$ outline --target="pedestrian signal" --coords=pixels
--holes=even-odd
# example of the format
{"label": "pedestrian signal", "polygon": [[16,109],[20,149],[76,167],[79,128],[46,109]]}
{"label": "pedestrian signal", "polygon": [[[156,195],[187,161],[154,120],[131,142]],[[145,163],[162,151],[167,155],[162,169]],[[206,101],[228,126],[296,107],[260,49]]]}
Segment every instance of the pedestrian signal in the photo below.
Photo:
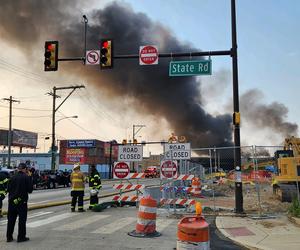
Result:
{"label": "pedestrian signal", "polygon": [[101,69],[112,68],[113,66],[113,44],[111,39],[102,39],[100,45],[100,67]]}
{"label": "pedestrian signal", "polygon": [[45,56],[44,65],[44,71],[57,71],[58,67],[58,41],[46,41],[45,44],[45,49],[44,58]]}

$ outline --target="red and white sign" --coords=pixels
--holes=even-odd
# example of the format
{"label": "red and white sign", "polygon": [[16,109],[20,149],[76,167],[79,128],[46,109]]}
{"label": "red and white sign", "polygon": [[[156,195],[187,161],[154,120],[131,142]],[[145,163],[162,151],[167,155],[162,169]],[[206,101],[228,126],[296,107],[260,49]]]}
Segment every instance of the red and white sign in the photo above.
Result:
{"label": "red and white sign", "polygon": [[113,174],[113,178],[118,179],[124,179],[128,178],[130,172],[129,163],[125,162],[116,162],[114,163]]}
{"label": "red and white sign", "polygon": [[86,65],[95,65],[100,64],[100,50],[88,50],[90,51],[86,51]]}
{"label": "red and white sign", "polygon": [[166,178],[170,179],[177,178],[178,172],[177,161],[173,161],[167,160],[161,162],[161,179],[165,179]]}
{"label": "red and white sign", "polygon": [[151,65],[158,64],[158,50],[156,46],[151,45],[147,45],[145,46],[140,46],[139,59],[140,57],[139,64],[142,65]]}

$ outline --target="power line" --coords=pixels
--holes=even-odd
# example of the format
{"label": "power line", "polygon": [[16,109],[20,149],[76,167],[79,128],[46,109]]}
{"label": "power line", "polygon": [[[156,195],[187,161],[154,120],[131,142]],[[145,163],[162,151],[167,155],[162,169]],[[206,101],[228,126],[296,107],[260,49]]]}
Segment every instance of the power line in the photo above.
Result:
{"label": "power line", "polygon": [[[51,112],[51,110],[42,109],[38,109],[24,108],[20,108],[14,107],[14,109],[22,110],[33,111],[40,111],[47,112]],[[4,105],[0,105],[0,108],[9,108],[9,107]]]}

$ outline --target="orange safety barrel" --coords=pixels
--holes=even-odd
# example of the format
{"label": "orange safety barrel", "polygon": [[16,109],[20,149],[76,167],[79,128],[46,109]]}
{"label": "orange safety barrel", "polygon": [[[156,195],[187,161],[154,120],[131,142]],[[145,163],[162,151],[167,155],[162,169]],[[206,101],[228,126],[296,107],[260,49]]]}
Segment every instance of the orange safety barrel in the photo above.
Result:
{"label": "orange safety barrel", "polygon": [[140,201],[138,216],[136,227],[136,231],[137,233],[141,233],[150,234],[155,232],[156,230],[156,219],[157,201],[150,196],[146,197],[143,197]]}
{"label": "orange safety barrel", "polygon": [[145,237],[149,238],[162,236],[161,235],[160,233],[156,231],[156,219],[157,201],[150,196],[148,196],[140,199],[139,210],[137,215],[137,219],[136,230],[134,230],[128,233],[128,235],[135,237]]}
{"label": "orange safety barrel", "polygon": [[204,218],[205,217],[199,216],[188,216],[190,217],[185,217],[178,223],[177,240],[177,250],[187,250],[185,249],[194,250],[206,250],[210,249],[209,226],[209,225]]}
{"label": "orange safety barrel", "polygon": [[196,178],[193,178],[192,183],[192,190],[191,192],[192,196],[197,197],[201,197],[201,183],[199,178],[198,177],[194,177]]}

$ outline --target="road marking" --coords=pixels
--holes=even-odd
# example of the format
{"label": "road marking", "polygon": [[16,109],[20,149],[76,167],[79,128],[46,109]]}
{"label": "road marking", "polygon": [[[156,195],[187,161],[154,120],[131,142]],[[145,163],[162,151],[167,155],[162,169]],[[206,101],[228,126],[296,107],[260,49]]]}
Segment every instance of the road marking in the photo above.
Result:
{"label": "road marking", "polygon": [[100,220],[104,219],[111,216],[112,215],[101,215],[97,214],[99,215],[90,216],[86,218],[81,219],[68,224],[63,225],[54,229],[55,230],[62,231],[69,230],[73,230],[78,229],[84,226],[88,225],[97,221]]}
{"label": "road marking", "polygon": [[156,224],[156,229],[159,233],[160,232],[162,231],[172,223],[175,221],[171,219],[157,219]]}
{"label": "road marking", "polygon": [[65,219],[79,214],[69,213],[65,213],[63,214],[58,215],[48,218],[44,219],[29,223],[27,225],[28,228],[35,228],[41,226],[46,226],[44,225],[48,224]]}
{"label": "road marking", "polygon": [[128,217],[124,218],[118,219],[117,220],[111,223],[104,226],[102,226],[98,229],[92,232],[93,233],[105,234],[109,234],[113,233],[118,230],[130,224],[135,221],[136,221],[136,218],[132,217]]}
{"label": "road marking", "polygon": [[[28,214],[27,219],[31,219],[32,218],[41,216],[49,214],[54,213],[53,211],[50,211],[46,212],[38,212],[34,214],[29,215]],[[0,222],[0,225],[6,225],[7,223],[7,219],[5,220]],[[18,218],[17,219],[18,221]]]}

